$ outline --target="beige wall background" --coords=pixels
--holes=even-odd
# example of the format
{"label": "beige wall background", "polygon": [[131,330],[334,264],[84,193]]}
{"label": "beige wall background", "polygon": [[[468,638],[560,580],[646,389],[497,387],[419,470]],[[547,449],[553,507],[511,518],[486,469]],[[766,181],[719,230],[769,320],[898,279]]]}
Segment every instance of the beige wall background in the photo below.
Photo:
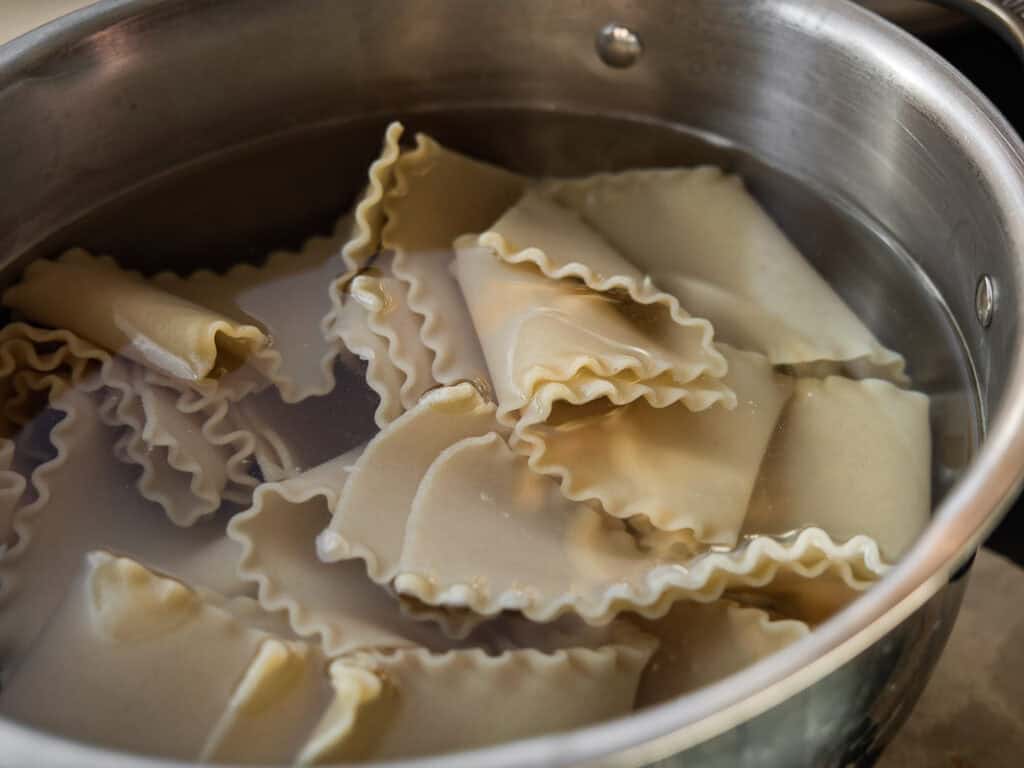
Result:
{"label": "beige wall background", "polygon": [[89,0],[0,0],[0,44],[53,19],[89,4]]}

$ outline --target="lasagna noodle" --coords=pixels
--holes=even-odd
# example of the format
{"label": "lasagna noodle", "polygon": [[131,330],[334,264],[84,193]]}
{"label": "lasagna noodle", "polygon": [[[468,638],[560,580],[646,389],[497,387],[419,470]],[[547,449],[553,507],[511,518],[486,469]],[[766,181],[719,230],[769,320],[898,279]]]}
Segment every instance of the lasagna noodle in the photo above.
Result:
{"label": "lasagna noodle", "polygon": [[719,402],[734,407],[735,397],[721,382],[727,363],[711,342],[713,332],[707,321],[689,317],[674,298],[660,291],[575,214],[529,192],[484,234],[459,238],[456,243],[456,270],[495,385],[500,414],[506,419],[525,411],[545,382],[561,385],[559,398],[578,404],[605,397],[620,405],[642,398],[658,408],[680,401],[697,411]]}
{"label": "lasagna noodle", "polygon": [[545,652],[529,649],[507,651],[494,656],[477,649],[458,650],[442,655],[431,655],[419,650],[403,650],[390,654],[359,654],[334,661],[331,667],[332,682],[339,695],[322,720],[303,757],[324,762],[358,762],[435,754],[572,729],[631,712],[640,676],[655,646],[650,637],[634,632],[623,632],[601,647],[571,647]]}
{"label": "lasagna noodle", "polygon": [[95,395],[70,389],[58,396],[52,408],[63,416],[48,436],[56,455],[36,470],[30,479],[35,499],[18,509],[13,520],[17,542],[0,561],[0,652],[15,664],[28,649],[72,581],[84,554],[99,547],[128,552],[149,565],[228,595],[243,594],[250,588],[235,574],[235,544],[225,538],[223,524],[214,518],[184,529],[172,525],[157,505],[139,499],[133,468],[118,461],[111,451],[118,434],[101,420]]}
{"label": "lasagna noodle", "polygon": [[404,376],[398,394],[403,409],[408,410],[418,401],[422,394],[436,385],[432,372],[433,353],[424,345],[421,336],[422,318],[411,310],[408,303],[408,284],[386,273],[380,276],[360,275],[353,279],[349,289],[350,297],[363,305],[367,312],[367,320],[370,331],[386,340],[388,358]]}
{"label": "lasagna noodle", "polygon": [[[659,529],[691,531],[700,543],[734,546],[742,528],[763,457],[793,384],[789,377],[774,373],[764,356],[719,347],[730,364],[724,382],[736,395],[739,405],[730,411],[718,406],[694,413],[681,404],[657,409],[643,399],[614,409],[607,401],[597,409],[557,403],[533,423],[520,422],[514,430],[513,446],[529,458],[532,470],[556,478],[568,499],[598,501],[606,512],[623,520],[642,515]],[[541,386],[537,402],[547,404],[555,398],[544,397],[545,385]]]}
{"label": "lasagna noodle", "polygon": [[121,269],[110,259],[96,258],[81,250],[72,250],[56,261],[34,261],[26,270],[22,282],[8,289],[3,298],[4,304],[35,322],[69,330],[113,353],[117,353],[176,378],[188,381],[215,379],[240,366],[252,355],[265,346],[266,338],[260,329],[252,325],[239,323],[221,314],[174,295],[136,274]]}
{"label": "lasagna noodle", "polygon": [[767,355],[774,364],[800,365],[827,362],[846,364],[846,370],[905,381],[903,358],[883,346],[799,252],[744,187],[741,179],[709,166],[686,169],[648,170],[598,175],[582,179],[548,181],[541,185],[541,193],[579,212],[590,225],[618,247],[625,256],[667,290],[675,293],[688,310],[713,322],[717,339]]}
{"label": "lasagna noodle", "polygon": [[374,418],[378,427],[382,428],[393,421],[404,412],[401,391],[405,384],[405,375],[390,355],[389,343],[387,338],[374,332],[371,328],[371,308],[346,291],[343,297],[338,296],[334,319],[334,331],[350,351],[366,363],[365,381],[368,387],[377,395],[379,402],[374,411]]}
{"label": "lasagna noodle", "polygon": [[382,247],[394,254],[393,273],[408,284],[408,302],[411,309],[423,317],[421,333],[425,345],[433,354],[432,371],[435,380],[445,386],[468,380],[486,392],[490,390],[488,370],[462,294],[451,271],[454,241],[460,235],[484,230],[520,197],[526,185],[525,179],[498,167],[477,161],[447,149],[423,134],[417,134],[415,148],[402,153],[394,167],[394,184],[383,200],[386,222],[382,231]]}
{"label": "lasagna noodle", "polygon": [[388,582],[397,572],[405,526],[416,490],[424,474],[439,453],[455,441],[469,435],[484,434],[494,428],[494,406],[486,402],[472,385],[464,383],[430,392],[417,405],[375,436],[353,467],[353,479],[345,484],[330,523],[317,539],[319,556],[327,562],[356,558],[365,560],[369,576],[380,583]]}
{"label": "lasagna noodle", "polygon": [[398,600],[368,578],[360,561],[325,563],[316,558],[316,536],[327,524],[344,484],[362,449],[357,449],[283,482],[263,484],[256,492],[251,508],[231,518],[227,534],[240,545],[242,552],[239,568],[240,577],[258,586],[259,603],[269,612],[286,611],[292,629],[301,637],[316,638],[327,655],[333,657],[359,650],[418,647],[446,650],[451,645],[442,632],[428,624],[404,617]]}
{"label": "lasagna noodle", "polygon": [[324,334],[328,338],[338,338],[341,334],[338,325],[343,315],[345,289],[352,277],[366,267],[380,249],[380,232],[384,222],[383,199],[386,190],[391,186],[394,170],[400,152],[399,143],[403,130],[401,123],[393,122],[386,127],[380,155],[370,165],[368,171],[368,183],[354,210],[349,235],[341,251],[341,276],[331,282],[327,289],[331,308],[323,323]]}
{"label": "lasagna noodle", "polygon": [[874,543],[862,536],[838,545],[821,529],[810,529],[788,542],[757,536],[731,551],[701,549],[686,555],[650,548],[634,538],[623,525],[588,504],[566,500],[552,481],[528,471],[525,460],[511,452],[499,434],[461,439],[439,456],[421,481],[405,528],[395,589],[431,605],[468,608],[487,616],[514,609],[535,621],[549,621],[564,613],[574,613],[594,624],[606,623],[623,610],[649,617],[662,616],[675,601],[685,598],[706,602],[719,598],[726,589],[770,584],[781,572],[807,579],[835,575],[855,589],[864,589],[886,570]]}
{"label": "lasagna noodle", "polygon": [[68,736],[115,748],[189,760],[291,761],[331,697],[318,652],[309,646],[277,639],[263,630],[240,622],[236,615],[182,583],[156,575],[134,561],[94,551],[86,557],[83,571],[37,644],[16,671],[0,696],[0,711],[19,720]]}
{"label": "lasagna noodle", "polygon": [[158,274],[151,281],[169,293],[220,314],[241,326],[259,328],[270,342],[250,355],[250,365],[276,385],[282,398],[289,403],[330,392],[334,386],[334,365],[343,348],[338,338],[324,333],[332,307],[328,289],[340,269],[337,259],[353,219],[347,214],[339,220],[331,237],[312,237],[297,252],[275,251],[259,266],[240,263],[221,275],[203,269],[184,278],[168,272]]}
{"label": "lasagna noodle", "polygon": [[101,412],[109,425],[125,428],[114,447],[115,455],[126,463],[137,465],[143,470],[136,485],[142,497],[159,504],[176,525],[187,526],[218,510],[225,501],[246,503],[259,480],[250,472],[255,448],[254,437],[238,425],[236,411],[227,400],[211,400],[204,410],[188,412],[178,407],[183,394],[178,383],[150,372],[123,359],[114,358],[105,365]]}
{"label": "lasagna noodle", "polygon": [[726,589],[765,585],[784,572],[810,579],[831,573],[855,589],[864,589],[886,570],[874,542],[862,535],[838,545],[821,529],[809,529],[790,541],[756,536],[731,551],[709,550],[684,531],[690,545],[686,550],[661,541],[657,546],[591,504],[567,500],[553,480],[530,471],[526,459],[510,450],[493,408],[468,384],[437,390],[372,440],[354,467],[327,528],[317,538],[319,556],[326,561],[365,559],[370,577],[430,606],[465,609],[490,617],[511,609],[543,623],[570,612],[594,624],[606,624],[624,609],[657,618],[681,597],[704,601],[716,600]]}
{"label": "lasagna noodle", "polygon": [[136,486],[143,497],[160,504],[177,525],[188,525],[219,508],[224,500],[246,502],[257,480],[248,473],[254,448],[251,435],[238,429],[229,402],[221,398],[208,400],[204,406],[192,407],[190,385],[159,374],[93,346],[66,331],[44,331],[17,323],[7,345],[17,349],[23,365],[13,376],[15,395],[8,401],[10,416],[24,428],[31,413],[47,404],[57,394],[71,387],[95,394],[101,417],[107,425],[125,428],[113,447],[116,456],[143,469]]}
{"label": "lasagna noodle", "polygon": [[746,533],[785,534],[811,525],[825,529],[839,542],[863,533],[875,540],[886,560],[895,561],[908,549],[927,524],[931,507],[931,445],[927,395],[900,389],[881,380],[855,381],[839,377],[799,380],[768,448],[745,527]]}

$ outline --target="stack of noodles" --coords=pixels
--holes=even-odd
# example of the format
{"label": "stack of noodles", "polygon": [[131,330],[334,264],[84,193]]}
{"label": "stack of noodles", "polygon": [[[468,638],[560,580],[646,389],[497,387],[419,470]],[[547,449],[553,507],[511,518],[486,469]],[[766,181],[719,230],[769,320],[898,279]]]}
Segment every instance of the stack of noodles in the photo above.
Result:
{"label": "stack of noodles", "polygon": [[931,508],[928,398],[908,389],[902,358],[884,348],[796,250],[735,178],[710,167],[630,172],[536,182],[445,149],[424,135],[402,149],[400,124],[392,124],[361,201],[328,236],[223,274],[141,276],[79,249],[32,265],[3,298],[19,320],[0,330],[0,656],[3,666],[0,714],[75,738],[168,757],[237,762],[370,760],[463,749],[590,724],[701,687],[791,643],[885,573],[925,525]]}

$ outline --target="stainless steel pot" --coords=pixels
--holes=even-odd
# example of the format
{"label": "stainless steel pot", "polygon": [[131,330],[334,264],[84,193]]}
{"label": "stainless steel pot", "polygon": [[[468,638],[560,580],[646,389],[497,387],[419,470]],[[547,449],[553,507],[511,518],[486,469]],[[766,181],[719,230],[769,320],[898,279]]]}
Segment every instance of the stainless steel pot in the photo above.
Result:
{"label": "stainless steel pot", "polygon": [[[107,246],[188,263],[203,243],[217,243],[222,254],[244,255],[237,243],[281,239],[285,221],[311,227],[320,213],[340,208],[376,140],[379,123],[395,113],[432,123],[458,146],[538,171],[572,171],[596,155],[614,165],[663,159],[644,137],[675,135],[680,124],[727,139],[871,216],[905,247],[946,302],[971,359],[966,366],[925,342],[908,351],[915,374],[936,395],[960,392],[959,408],[975,397],[988,435],[973,460],[945,493],[930,529],[888,578],[804,640],[733,677],[677,701],[591,728],[423,762],[438,765],[561,765],[581,762],[632,765],[676,755],[673,766],[869,765],[911,709],[956,617],[969,556],[1012,500],[1024,472],[1024,302],[1024,147],[992,105],[949,66],[906,34],[844,0],[521,0],[499,4],[462,0],[291,0],[108,0],[0,47],[0,257],[7,282],[27,260],[91,233]],[[155,177],[202,157],[309,129],[309,152],[280,171],[175,203],[177,216],[121,218],[116,234],[93,216],[98,207]],[[793,234],[816,230],[812,259],[883,333],[890,320],[928,335],[930,319],[895,289],[885,260],[850,265],[837,235],[823,230],[814,210],[777,201],[777,213]],[[168,763],[105,752],[0,720],[0,765],[138,766]],[[937,434],[956,437],[954,417],[937,396]],[[989,20],[1012,20],[990,0],[973,0]],[[958,450],[963,461],[973,451],[967,429]],[[325,125],[345,142],[315,139]]]}

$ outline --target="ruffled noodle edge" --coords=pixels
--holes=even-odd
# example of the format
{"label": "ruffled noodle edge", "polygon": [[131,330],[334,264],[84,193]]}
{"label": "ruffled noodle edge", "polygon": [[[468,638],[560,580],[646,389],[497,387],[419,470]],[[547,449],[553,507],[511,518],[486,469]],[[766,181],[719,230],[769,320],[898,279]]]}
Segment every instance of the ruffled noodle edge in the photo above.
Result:
{"label": "ruffled noodle edge", "polygon": [[[65,389],[72,388],[98,395],[99,415],[106,425],[127,430],[112,448],[119,460],[139,466],[143,470],[136,487],[143,497],[160,505],[174,524],[187,527],[219,508],[222,500],[245,503],[258,480],[249,474],[248,467],[255,452],[255,437],[249,432],[230,423],[228,401],[211,399],[201,408],[192,398],[193,392],[188,385],[144,369],[139,364],[120,361],[67,330],[44,330],[22,323],[6,326],[19,335],[13,339],[32,351],[23,367],[33,375],[19,379],[24,395],[31,391],[45,393],[51,405]],[[211,494],[204,466],[181,450],[173,436],[140,415],[140,395],[131,379],[135,367],[142,375],[143,386],[161,386],[177,393],[175,406],[184,413],[202,415],[202,435],[211,445],[231,450],[224,466],[228,483],[219,494]],[[172,469],[188,475],[190,489],[202,503],[190,512],[176,508],[165,490],[158,488],[153,449],[162,451]],[[6,344],[0,341],[0,372],[14,361]],[[56,350],[39,355],[33,345],[59,343]],[[28,368],[37,363],[42,370]],[[57,370],[67,364],[68,371]]]}
{"label": "ruffled noodle edge", "polygon": [[[330,632],[305,606],[274,580],[270,571],[261,561],[250,526],[263,513],[263,497],[272,493],[290,504],[302,504],[322,496],[330,510],[336,502],[339,494],[337,490],[324,485],[295,489],[282,482],[262,484],[254,494],[251,508],[233,516],[227,527],[227,535],[241,547],[237,570],[240,579],[256,584],[257,590],[257,602],[268,613],[284,613],[292,630],[302,638],[315,638],[326,649],[328,644],[334,644],[329,636]],[[312,541],[310,541],[311,557],[315,557]],[[325,568],[331,565],[324,563]]]}
{"label": "ruffled noodle edge", "polygon": [[806,528],[788,540],[759,536],[749,538],[743,546],[729,551],[707,551],[683,562],[655,565],[646,574],[642,584],[621,582],[606,590],[599,601],[584,603],[570,594],[542,602],[529,594],[529,587],[488,597],[477,585],[458,584],[443,588],[421,574],[401,573],[394,580],[396,591],[435,606],[466,607],[481,615],[492,616],[504,610],[517,610],[532,621],[549,622],[566,613],[576,613],[589,624],[606,625],[622,612],[632,612],[650,620],[663,617],[675,602],[682,599],[704,602],[716,601],[729,589],[769,586],[779,573],[788,572],[805,579],[815,579],[832,573],[854,590],[863,591],[885,574],[891,566],[883,561],[876,542],[865,536],[856,536],[843,543],[837,543],[821,528]]}
{"label": "ruffled noodle edge", "polygon": [[343,275],[328,287],[332,307],[322,325],[323,334],[329,338],[338,335],[337,325],[341,316],[344,290],[350,279],[364,268],[379,248],[384,215],[383,202],[386,192],[392,182],[394,167],[400,155],[400,142],[404,129],[400,122],[392,122],[386,127],[381,153],[368,169],[368,185],[354,211],[352,230],[347,241],[340,252],[345,271]]}
{"label": "ruffled noodle edge", "polygon": [[[331,310],[319,322],[319,330],[327,346],[327,350],[319,362],[321,385],[314,388],[300,389],[297,383],[283,372],[284,361],[280,352],[273,347],[273,328],[265,329],[270,343],[252,355],[248,363],[278,389],[284,402],[295,403],[307,398],[329,394],[335,387],[335,364],[344,351],[344,346],[338,337],[327,332],[333,318]],[[261,264],[237,263],[223,273],[201,268],[184,276],[168,271],[159,272],[150,279],[158,285],[176,281],[230,280],[235,277],[269,274],[281,269],[287,270],[290,261],[322,248],[330,253],[326,258],[331,259],[344,247],[347,235],[346,231],[351,225],[351,216],[345,213],[337,221],[330,236],[315,235],[306,239],[297,251],[279,250],[271,252]],[[205,408],[212,401],[220,398],[237,399],[253,392],[260,386],[256,383],[245,382],[245,389],[219,395],[215,388],[191,386],[200,392],[200,399],[191,401],[192,407]]]}
{"label": "ruffled noodle edge", "polygon": [[[261,484],[253,495],[250,508],[233,516],[227,527],[227,536],[242,547],[237,570],[240,578],[256,585],[258,603],[264,611],[273,614],[284,613],[293,632],[304,638],[316,638],[329,656],[328,646],[338,645],[329,628],[325,627],[301,601],[289,593],[288,589],[275,581],[271,569],[261,562],[255,538],[250,527],[263,513],[264,497],[271,493],[290,505],[300,505],[319,497],[323,497],[328,519],[340,496],[340,490],[325,484],[294,488],[286,481]],[[463,640],[485,619],[466,611],[426,605],[414,599],[393,595],[397,610],[411,620],[436,624],[447,637],[454,640]],[[310,539],[310,558],[316,560],[315,539]],[[406,643],[389,646],[395,648],[416,646],[415,642],[410,640]],[[334,564],[317,561],[322,568],[329,569]],[[359,458],[352,451],[350,467]],[[357,651],[344,651],[341,655],[346,655]]]}
{"label": "ruffled noodle edge", "polygon": [[[210,487],[204,465],[182,449],[172,434],[133,410],[134,405],[141,406],[138,395],[133,392],[122,397],[112,396],[101,404],[100,415],[107,425],[125,430],[114,446],[114,455],[124,463],[137,466],[142,470],[136,486],[142,496],[163,508],[169,520],[179,527],[187,527],[219,509],[225,501],[242,504],[247,503],[259,480],[248,472],[255,451],[255,437],[249,432],[235,428],[228,422],[228,406],[226,402],[215,402],[200,428],[203,437],[211,445],[232,451],[225,463],[225,485],[218,490]],[[179,509],[165,488],[161,487],[154,455],[163,457],[171,468],[188,477],[189,489],[193,497],[202,502],[189,509]]]}
{"label": "ruffled noodle edge", "polygon": [[[640,282],[626,275],[599,276],[588,265],[573,261],[558,268],[543,250],[535,247],[514,251],[503,236],[495,232],[485,232],[474,239],[479,245],[489,249],[503,262],[515,265],[527,264],[536,268],[546,277],[553,280],[573,279],[582,282],[587,288],[598,293],[625,293],[633,302],[642,306],[659,306],[665,308],[672,320],[681,327],[691,329],[699,334],[699,344],[702,360],[692,364],[694,371],[689,377],[694,382],[705,374],[714,379],[721,379],[727,371],[727,362],[714,345],[714,329],[708,320],[692,316],[683,309],[676,297],[657,288],[649,276],[644,276]],[[727,403],[727,407],[735,407],[735,396],[727,389],[722,389],[719,398]],[[459,238],[462,244],[473,241]],[[656,371],[654,376],[664,372]]]}
{"label": "ruffled noodle edge", "polygon": [[[433,353],[422,341],[422,316],[415,312],[407,302],[408,283],[395,276],[391,276],[407,295],[398,297],[394,307],[378,278],[360,274],[351,280],[348,300],[358,302],[366,312],[366,320],[369,331],[385,341],[387,359],[401,374],[403,381],[398,391],[398,399],[403,410],[411,408],[425,392],[439,385],[432,373]],[[414,334],[403,333],[397,317],[400,312],[407,312],[407,321],[417,327]],[[394,395],[388,391],[389,398]]]}
{"label": "ruffled noodle edge", "polygon": [[[36,494],[32,502],[20,507],[15,511],[12,522],[15,541],[0,559],[0,607],[10,598],[16,586],[16,581],[10,575],[17,572],[20,559],[32,544],[35,518],[48,506],[51,496],[48,478],[61,470],[66,462],[70,447],[79,429],[81,417],[74,405],[65,398],[57,398],[51,407],[64,413],[64,417],[52,429],[49,438],[56,455],[48,461],[43,463],[33,471],[29,480]],[[89,396],[81,393],[82,398]]]}
{"label": "ruffled noodle edge", "polygon": [[[618,386],[615,380],[592,374],[582,380],[577,373],[574,384],[549,382],[542,385],[523,411],[518,414],[498,411],[499,422],[512,429],[509,446],[525,458],[531,470],[555,481],[565,498],[578,502],[598,501],[607,513],[619,519],[629,519],[634,513],[628,507],[618,511],[606,496],[597,489],[585,487],[575,479],[571,468],[563,464],[545,461],[547,450],[546,440],[539,430],[549,418],[556,402],[564,402],[570,405],[583,405],[605,397],[615,407],[623,407],[642,399],[657,409],[680,403],[695,412],[703,411],[723,401],[712,393],[707,394],[701,390],[685,392],[679,400],[660,396],[660,390],[645,383],[629,382],[627,387]],[[665,525],[664,521],[653,521]]]}
{"label": "ruffled noodle edge", "polygon": [[405,383],[405,375],[391,358],[388,340],[374,332],[370,326],[370,310],[351,295],[346,295],[338,310],[334,331],[348,350],[366,363],[366,384],[380,399],[374,414],[376,424],[382,428],[394,421],[405,411],[401,399],[401,391]]}

